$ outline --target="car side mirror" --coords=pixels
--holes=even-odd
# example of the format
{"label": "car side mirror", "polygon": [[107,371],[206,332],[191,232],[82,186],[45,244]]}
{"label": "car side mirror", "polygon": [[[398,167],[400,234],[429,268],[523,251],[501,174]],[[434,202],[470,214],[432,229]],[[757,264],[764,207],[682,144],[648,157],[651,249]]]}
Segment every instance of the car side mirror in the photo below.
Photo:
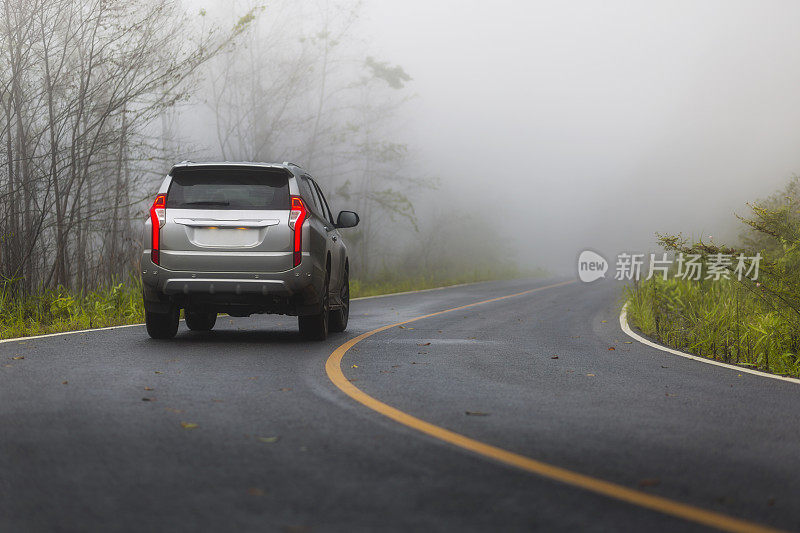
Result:
{"label": "car side mirror", "polygon": [[359,216],[355,212],[351,211],[340,211],[338,215],[336,226],[339,228],[349,228],[357,226],[360,220]]}

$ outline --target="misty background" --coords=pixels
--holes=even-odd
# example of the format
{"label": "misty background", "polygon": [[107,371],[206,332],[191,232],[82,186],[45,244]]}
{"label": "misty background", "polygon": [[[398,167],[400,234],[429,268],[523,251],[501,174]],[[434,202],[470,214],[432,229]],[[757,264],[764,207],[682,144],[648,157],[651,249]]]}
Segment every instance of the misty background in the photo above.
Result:
{"label": "misty background", "polygon": [[[796,30],[800,9],[796,2],[591,2],[447,1],[409,0],[401,3],[363,2],[352,33],[363,40],[364,52],[400,66],[414,79],[407,84],[414,97],[404,107],[397,131],[423,172],[440,178],[439,191],[414,198],[418,217],[450,205],[483,215],[509,240],[519,262],[571,273],[577,253],[589,247],[610,255],[623,251],[657,251],[654,232],[680,232],[693,237],[733,241],[740,231],[733,213],[747,213],[746,203],[772,193],[800,169],[800,37]],[[462,227],[467,234],[474,231],[468,218]]]}
{"label": "misty background", "polygon": [[496,223],[511,229],[520,259],[572,272],[578,252],[587,247],[610,252],[656,250],[654,232],[680,232],[697,237],[734,238],[740,229],[732,213],[747,213],[746,203],[772,193],[800,168],[800,34],[795,30],[800,19],[800,3],[772,1],[582,2],[471,2],[410,0],[399,4],[371,3],[365,18],[381,55],[401,64],[413,75],[417,97],[410,134],[426,162],[440,171],[449,193],[495,213]]}
{"label": "misty background", "polygon": [[746,202],[771,194],[800,168],[797,89],[800,84],[800,5],[793,2],[518,2],[305,0],[301,1],[145,0],[130,1],[4,0],[0,44],[7,67],[3,74],[0,271],[5,279],[26,279],[27,288],[62,285],[84,287],[110,282],[133,270],[141,250],[141,225],[158,185],[173,163],[183,160],[294,161],[309,170],[325,189],[334,210],[355,209],[364,223],[349,232],[356,276],[481,268],[514,263],[524,271],[543,266],[553,272],[574,273],[576,256],[587,247],[607,254],[656,251],[655,231],[731,241],[739,232],[733,212],[746,213]]}

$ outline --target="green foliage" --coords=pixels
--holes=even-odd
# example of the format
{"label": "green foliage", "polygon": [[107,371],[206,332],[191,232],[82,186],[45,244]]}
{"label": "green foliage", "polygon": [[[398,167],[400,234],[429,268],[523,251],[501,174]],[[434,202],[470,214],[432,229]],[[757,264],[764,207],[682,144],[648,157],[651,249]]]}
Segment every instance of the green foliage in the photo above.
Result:
{"label": "green foliage", "polygon": [[630,322],[645,334],[671,347],[724,362],[744,365],[779,374],[800,376],[800,322],[792,319],[790,314],[778,312],[774,307],[771,300],[762,298],[735,280],[699,281],[654,278],[645,282],[628,287],[626,297]]}
{"label": "green foliage", "polygon": [[386,62],[379,61],[369,55],[365,61],[365,66],[369,68],[373,77],[384,80],[392,89],[400,89],[404,87],[405,83],[412,80],[411,76],[405,72],[401,66],[397,65],[392,67]]}
{"label": "green foliage", "polygon": [[142,303],[141,281],[137,278],[89,293],[77,292],[71,293],[62,288],[47,290],[28,296],[20,296],[13,293],[9,282],[0,284],[0,338],[10,338],[76,330],[104,327],[142,322],[144,318]]}
{"label": "green foliage", "polygon": [[[241,16],[234,26],[233,29],[233,34],[237,35],[243,32],[252,26],[253,21],[256,19],[258,13],[265,10],[267,6],[258,6],[251,9],[245,15]],[[201,10],[201,16],[205,16],[205,10]]]}
{"label": "green foliage", "polygon": [[735,248],[702,242],[691,243],[680,235],[659,235],[659,241],[666,250],[687,254],[698,254],[705,260],[719,253],[762,257],[757,281],[733,276],[718,281],[670,279],[654,279],[629,287],[626,295],[630,320],[643,332],[671,346],[726,362],[748,365],[773,373],[800,376],[800,181],[796,176],[782,192],[751,205],[752,216],[739,218],[747,227],[741,238],[741,245]]}

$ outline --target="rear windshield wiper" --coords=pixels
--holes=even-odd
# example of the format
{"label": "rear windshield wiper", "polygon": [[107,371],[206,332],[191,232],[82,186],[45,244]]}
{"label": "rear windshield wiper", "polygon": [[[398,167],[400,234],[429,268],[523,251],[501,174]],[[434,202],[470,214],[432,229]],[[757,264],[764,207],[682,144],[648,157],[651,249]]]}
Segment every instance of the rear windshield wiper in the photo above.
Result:
{"label": "rear windshield wiper", "polygon": [[229,206],[231,202],[223,201],[194,201],[192,202],[184,202],[181,206],[192,206],[196,205],[211,206]]}

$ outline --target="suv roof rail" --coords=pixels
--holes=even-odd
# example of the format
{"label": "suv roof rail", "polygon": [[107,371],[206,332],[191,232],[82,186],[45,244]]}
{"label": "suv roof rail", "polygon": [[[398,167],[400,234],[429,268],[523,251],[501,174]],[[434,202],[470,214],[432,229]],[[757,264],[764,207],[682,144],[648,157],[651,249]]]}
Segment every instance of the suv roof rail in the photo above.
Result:
{"label": "suv roof rail", "polygon": [[286,166],[293,166],[301,169],[303,168],[299,165],[295,163],[287,161],[284,161],[282,164]]}

